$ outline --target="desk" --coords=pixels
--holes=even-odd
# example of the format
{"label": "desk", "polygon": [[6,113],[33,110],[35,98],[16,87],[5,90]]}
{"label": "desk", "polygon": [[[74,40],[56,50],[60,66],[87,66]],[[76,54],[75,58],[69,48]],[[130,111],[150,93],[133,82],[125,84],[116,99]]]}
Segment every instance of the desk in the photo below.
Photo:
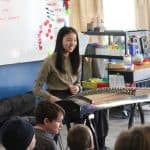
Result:
{"label": "desk", "polygon": [[120,68],[109,68],[109,64],[108,67],[108,74],[114,74],[118,73],[122,75],[124,75],[125,81],[127,83],[129,83],[136,82],[136,83],[148,80],[150,80],[150,64],[146,64],[144,65],[135,65],[133,70],[129,69],[122,68],[118,69]]}
{"label": "desk", "polygon": [[99,109],[106,109],[120,106],[125,105],[133,104],[137,103],[150,102],[150,95],[144,95],[140,96],[135,96],[122,99],[119,100],[119,99],[115,101],[108,101],[108,102],[95,105],[96,108]]}
{"label": "desk", "polygon": [[[146,94],[145,93],[148,93],[148,90],[143,94],[145,95],[142,95],[141,91],[135,96],[122,95],[120,94],[113,93],[109,93],[99,94],[100,96],[98,96],[98,94],[94,96],[93,97],[93,104],[91,104],[81,107],[82,108],[81,112],[87,114],[89,111],[89,113],[93,113],[97,110],[102,110],[111,108],[120,106],[129,104],[130,106],[131,104],[131,113],[129,118],[128,127],[128,128],[132,127],[134,119],[134,114],[136,106],[137,106],[138,109],[140,114],[141,124],[143,124],[145,123],[144,114],[142,108],[141,103],[146,102],[150,102],[150,95]],[[97,133],[96,133],[94,128],[92,128],[94,134],[93,135],[96,142],[97,140]],[[88,95],[90,96],[84,96],[91,99],[92,95]],[[90,123],[90,127],[93,127],[92,122]],[[114,99],[113,97],[113,94],[114,94]],[[107,97],[107,99],[104,98]],[[96,100],[94,99],[97,98]],[[82,115],[84,116],[83,113]],[[150,89],[149,90],[150,92]],[[101,100],[100,98],[101,97]]]}
{"label": "desk", "polygon": [[137,88],[136,91],[135,96],[131,95],[114,93],[105,93],[89,95],[87,95],[83,96],[91,100],[92,100],[92,104],[82,106],[81,109],[81,115],[83,116],[85,114],[90,113],[88,112],[92,113],[96,110],[105,109],[107,109],[120,106],[127,105],[131,105],[131,114],[129,118],[128,128],[129,128],[133,125],[134,112],[137,105],[140,113],[141,124],[142,123],[143,125],[145,121],[144,118],[144,114],[142,108],[141,103],[148,102],[150,102],[150,88]]}
{"label": "desk", "polygon": [[129,97],[130,98],[115,101],[111,101],[111,102],[104,103],[97,105],[96,104],[97,109],[106,109],[115,107],[120,106],[127,105],[131,105],[131,113],[129,118],[128,127],[128,128],[132,127],[133,123],[134,114],[136,106],[137,106],[140,114],[141,124],[144,124],[145,123],[144,114],[142,108],[142,106],[140,104],[144,102],[150,102],[150,95],[145,95],[141,96]]}
{"label": "desk", "polygon": [[[131,110],[133,113],[131,113],[129,121],[128,127],[131,127],[133,122],[134,113],[135,107],[137,105],[140,111],[141,123],[144,123],[144,116],[141,105],[139,104],[146,102],[150,102],[150,88],[139,88],[133,89],[133,92],[135,93],[132,93],[132,88],[127,89],[120,91],[118,90],[120,89],[115,89],[113,93],[110,89],[111,88],[104,88],[106,89],[90,90],[82,93],[78,95],[72,96],[65,99],[65,100],[60,101],[56,102],[63,107],[68,115],[68,123],[75,122],[81,120],[85,115],[94,113],[95,111],[100,110],[107,109],[120,106],[127,105],[131,105]],[[129,95],[131,94],[135,94],[133,95]]]}

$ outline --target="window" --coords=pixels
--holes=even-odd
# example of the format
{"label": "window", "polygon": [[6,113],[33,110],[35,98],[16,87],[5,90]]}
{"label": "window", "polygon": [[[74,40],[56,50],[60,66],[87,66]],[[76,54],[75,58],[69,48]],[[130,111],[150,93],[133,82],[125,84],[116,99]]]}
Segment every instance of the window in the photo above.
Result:
{"label": "window", "polygon": [[104,6],[104,24],[107,30],[134,30],[135,28],[135,13],[134,4],[134,0],[103,0]]}

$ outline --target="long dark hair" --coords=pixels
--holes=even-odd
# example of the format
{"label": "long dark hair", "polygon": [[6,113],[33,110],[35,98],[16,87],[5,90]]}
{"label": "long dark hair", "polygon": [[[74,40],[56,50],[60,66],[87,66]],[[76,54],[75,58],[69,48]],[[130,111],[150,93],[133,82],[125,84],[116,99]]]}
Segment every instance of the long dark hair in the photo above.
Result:
{"label": "long dark hair", "polygon": [[64,36],[70,33],[75,33],[77,38],[77,43],[76,47],[72,53],[70,53],[69,57],[70,57],[72,68],[72,73],[76,75],[78,73],[78,69],[80,64],[79,47],[79,41],[77,32],[74,28],[70,27],[62,27],[59,31],[57,36],[55,48],[55,52],[57,53],[56,60],[55,64],[57,69],[62,73],[65,73],[66,72],[64,66],[63,52],[64,54],[63,40]]}

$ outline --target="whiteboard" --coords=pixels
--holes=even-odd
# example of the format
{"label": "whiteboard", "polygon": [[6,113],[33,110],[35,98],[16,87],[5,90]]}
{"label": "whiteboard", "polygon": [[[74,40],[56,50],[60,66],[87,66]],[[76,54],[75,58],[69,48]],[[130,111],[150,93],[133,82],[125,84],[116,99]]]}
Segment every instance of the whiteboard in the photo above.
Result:
{"label": "whiteboard", "polygon": [[68,17],[65,13],[65,9],[63,6],[63,0],[0,0],[0,65],[18,63],[35,61],[44,59],[48,54],[53,52],[55,45],[56,36],[58,31],[60,27],[64,26]]}

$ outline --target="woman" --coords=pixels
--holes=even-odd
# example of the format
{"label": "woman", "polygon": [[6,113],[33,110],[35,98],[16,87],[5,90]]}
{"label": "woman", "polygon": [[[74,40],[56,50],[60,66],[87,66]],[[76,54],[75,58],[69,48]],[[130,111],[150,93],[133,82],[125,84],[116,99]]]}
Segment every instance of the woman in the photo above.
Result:
{"label": "woman", "polygon": [[[55,50],[53,54],[45,59],[42,66],[34,86],[33,90],[34,94],[44,100],[49,100],[52,102],[56,102],[67,97],[68,96],[76,94],[80,91],[81,86],[80,85],[80,66],[79,45],[78,36],[75,29],[71,27],[62,27],[59,31],[57,36]],[[42,89],[45,82],[47,86],[47,90]]]}

